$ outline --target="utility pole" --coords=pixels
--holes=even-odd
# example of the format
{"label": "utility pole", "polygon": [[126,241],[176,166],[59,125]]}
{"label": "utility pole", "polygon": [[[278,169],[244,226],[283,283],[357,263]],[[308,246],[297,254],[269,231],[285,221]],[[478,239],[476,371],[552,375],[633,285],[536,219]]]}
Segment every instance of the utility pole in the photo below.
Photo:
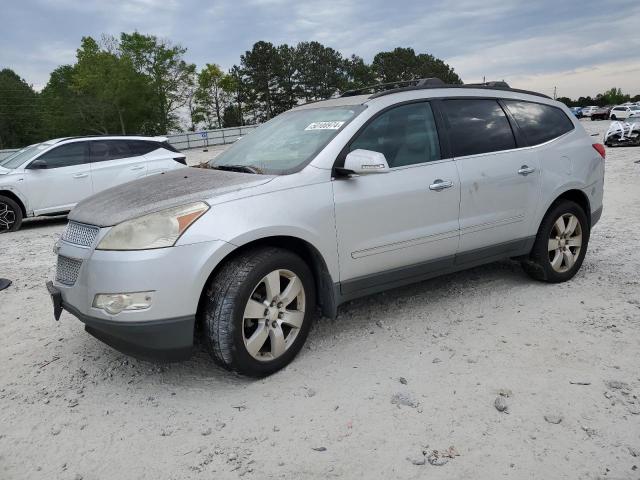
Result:
{"label": "utility pole", "polygon": [[558,87],[554,86],[554,90],[553,99],[556,100],[557,96],[557,88]]}

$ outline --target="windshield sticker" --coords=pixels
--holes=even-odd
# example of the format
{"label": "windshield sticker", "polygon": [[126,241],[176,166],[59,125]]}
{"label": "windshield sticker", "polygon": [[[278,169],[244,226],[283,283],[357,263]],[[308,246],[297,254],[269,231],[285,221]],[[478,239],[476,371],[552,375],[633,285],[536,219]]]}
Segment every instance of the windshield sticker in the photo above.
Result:
{"label": "windshield sticker", "polygon": [[339,130],[345,122],[343,121],[324,121],[322,122],[314,122],[307,126],[304,130]]}

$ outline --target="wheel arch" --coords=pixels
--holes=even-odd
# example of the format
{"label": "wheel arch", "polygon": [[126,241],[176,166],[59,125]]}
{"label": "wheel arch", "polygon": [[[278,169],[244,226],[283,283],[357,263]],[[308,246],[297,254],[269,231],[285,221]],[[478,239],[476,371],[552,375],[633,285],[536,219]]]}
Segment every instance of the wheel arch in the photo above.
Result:
{"label": "wheel arch", "polygon": [[0,190],[0,196],[4,196],[10,198],[16,202],[20,207],[22,212],[23,217],[26,218],[27,216],[26,206],[25,205],[21,198],[12,191],[10,190]]}
{"label": "wheel arch", "polygon": [[589,222],[589,226],[591,227],[591,209],[590,202],[588,197],[582,190],[578,189],[571,189],[564,192],[557,197],[551,204],[545,213],[545,215],[552,206],[560,200],[564,199],[572,201],[576,203],[582,207]]}
{"label": "wheel arch", "polygon": [[253,249],[261,247],[275,247],[288,250],[297,254],[307,263],[314,276],[317,302],[323,315],[334,319],[337,312],[337,298],[334,287],[334,282],[326,262],[318,249],[311,243],[298,237],[287,235],[271,235],[246,242],[227,254],[215,267],[208,277],[200,296],[197,318],[201,317],[206,288],[219,271],[228,261]]}

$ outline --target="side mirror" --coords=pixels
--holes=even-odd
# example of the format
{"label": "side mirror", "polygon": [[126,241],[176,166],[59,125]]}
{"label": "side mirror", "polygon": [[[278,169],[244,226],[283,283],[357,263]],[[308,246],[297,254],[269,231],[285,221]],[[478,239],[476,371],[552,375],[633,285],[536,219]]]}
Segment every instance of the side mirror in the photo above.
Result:
{"label": "side mirror", "polygon": [[41,159],[37,159],[30,163],[27,168],[30,169],[47,169],[48,167],[46,160]]}
{"label": "side mirror", "polygon": [[385,157],[382,153],[369,150],[357,149],[347,154],[345,160],[344,167],[340,169],[341,172],[347,174],[356,174],[361,175],[379,173],[386,173],[389,171],[389,167]]}

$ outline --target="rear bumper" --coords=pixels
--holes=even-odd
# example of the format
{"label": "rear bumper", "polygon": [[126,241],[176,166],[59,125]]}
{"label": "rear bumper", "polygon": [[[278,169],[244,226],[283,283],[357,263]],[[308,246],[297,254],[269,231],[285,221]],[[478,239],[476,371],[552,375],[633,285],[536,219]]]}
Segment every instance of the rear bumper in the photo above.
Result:
{"label": "rear bumper", "polygon": [[601,206],[600,208],[593,212],[592,211],[591,218],[591,227],[592,227],[597,224],[601,217],[603,212],[603,207]]}

